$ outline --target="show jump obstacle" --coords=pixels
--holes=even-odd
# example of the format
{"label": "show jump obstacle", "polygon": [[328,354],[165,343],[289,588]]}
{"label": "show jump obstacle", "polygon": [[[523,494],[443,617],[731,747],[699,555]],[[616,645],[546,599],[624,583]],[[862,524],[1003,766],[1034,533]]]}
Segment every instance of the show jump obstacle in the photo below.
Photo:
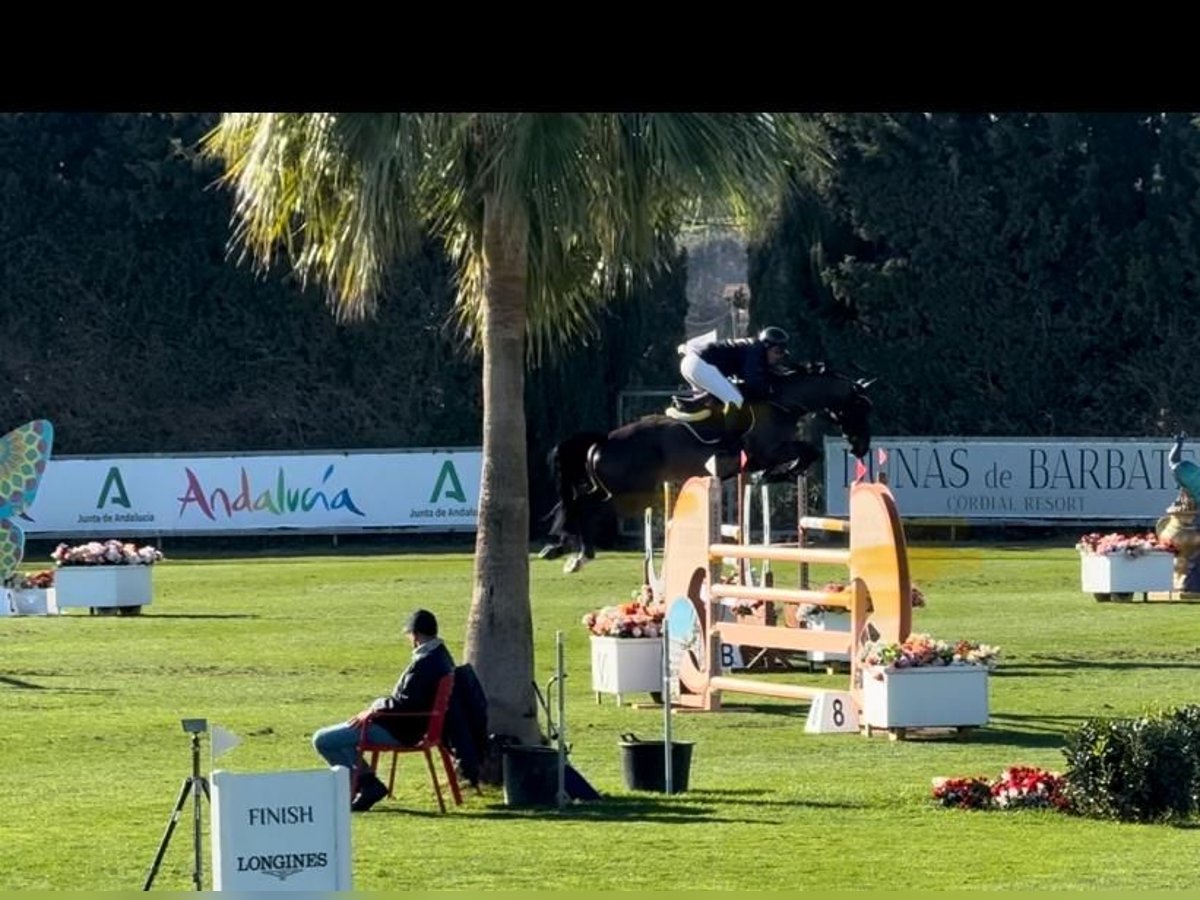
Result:
{"label": "show jump obstacle", "polygon": [[[682,706],[714,711],[720,708],[722,692],[738,692],[811,701],[830,689],[725,675],[721,666],[720,644],[745,645],[779,651],[845,653],[850,659],[850,692],[861,710],[860,649],[867,640],[903,641],[911,630],[911,589],[905,541],[894,497],[883,483],[859,483],[851,486],[848,520],[805,517],[802,527],[849,534],[849,548],[818,548],[722,542],[720,490],[713,478],[689,478],[678,495],[667,527],[661,577],[663,596],[670,610],[679,598],[688,598],[695,609],[699,630],[678,660],[679,695],[672,700]],[[848,566],[850,582],[843,592],[752,585],[741,575],[732,583],[721,582],[725,560],[790,562]],[[718,607],[723,599],[762,601],[782,607],[805,604],[850,611],[850,632],[723,621]],[[782,623],[788,616],[774,615],[767,620]]]}

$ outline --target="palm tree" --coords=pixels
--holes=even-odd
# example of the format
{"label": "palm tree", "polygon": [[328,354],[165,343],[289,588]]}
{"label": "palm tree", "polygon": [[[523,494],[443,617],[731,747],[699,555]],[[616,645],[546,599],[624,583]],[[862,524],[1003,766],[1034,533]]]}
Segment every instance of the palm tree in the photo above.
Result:
{"label": "palm tree", "polygon": [[759,114],[282,114],[226,114],[205,140],[206,152],[224,161],[226,182],[235,191],[235,242],[258,266],[268,266],[281,248],[299,276],[324,283],[330,304],[341,319],[370,313],[390,264],[413,248],[422,232],[441,238],[457,263],[460,322],[483,357],[483,452],[473,589],[465,652],[487,690],[491,730],[529,742],[537,738],[532,619],[529,597],[529,514],[524,397],[524,365],[587,334],[595,311],[631,279],[646,275],[661,261],[662,238],[684,222],[720,213],[745,219],[775,203],[794,147],[808,148],[794,118]]}

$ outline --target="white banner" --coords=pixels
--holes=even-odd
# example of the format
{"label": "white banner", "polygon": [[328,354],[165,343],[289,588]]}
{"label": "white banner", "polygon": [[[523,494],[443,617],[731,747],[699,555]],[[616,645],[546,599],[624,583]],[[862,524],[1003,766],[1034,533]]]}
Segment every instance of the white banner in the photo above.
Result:
{"label": "white banner", "polygon": [[404,451],[163,457],[51,458],[34,503],[18,520],[22,530],[31,535],[96,537],[156,534],[192,534],[288,530],[342,532],[363,529],[411,529],[433,531],[475,531],[481,467],[481,451],[471,450]]}
{"label": "white banner", "polygon": [[[1153,523],[1179,494],[1167,458],[1174,442],[1169,439],[1081,438],[1040,439],[1028,438],[889,437],[873,437],[867,480],[884,473],[903,519],[958,519],[1140,521]],[[849,485],[855,480],[855,460],[846,449],[844,438],[825,437],[825,503],[829,515],[847,515]],[[1197,459],[1197,451],[1185,443],[1183,458]],[[884,450],[887,458],[880,466],[878,450]]]}

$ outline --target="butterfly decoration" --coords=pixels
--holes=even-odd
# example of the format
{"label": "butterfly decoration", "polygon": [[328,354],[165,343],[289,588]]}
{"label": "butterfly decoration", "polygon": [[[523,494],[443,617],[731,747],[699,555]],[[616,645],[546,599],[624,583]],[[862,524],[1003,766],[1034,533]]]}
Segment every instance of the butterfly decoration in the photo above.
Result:
{"label": "butterfly decoration", "polygon": [[23,557],[25,537],[23,531],[14,520],[33,504],[47,463],[50,457],[53,438],[53,425],[47,420],[33,420],[0,437],[0,580],[15,572]]}

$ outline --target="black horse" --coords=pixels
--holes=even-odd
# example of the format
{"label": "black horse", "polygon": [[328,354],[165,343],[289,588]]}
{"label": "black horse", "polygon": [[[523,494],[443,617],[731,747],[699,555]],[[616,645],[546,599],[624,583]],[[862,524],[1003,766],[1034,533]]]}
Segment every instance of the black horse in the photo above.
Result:
{"label": "black horse", "polygon": [[711,474],[723,479],[738,474],[744,451],[746,473],[760,473],[767,481],[782,481],[799,475],[821,455],[814,445],[798,437],[799,420],[809,413],[823,413],[839,426],[856,458],[867,454],[870,444],[868,381],[857,380],[817,364],[772,374],[769,398],[749,404],[726,419],[717,412],[711,421],[685,422],[662,415],[650,415],[607,433],[583,432],[566,439],[549,453],[559,499],[550,516],[553,541],[541,550],[540,557],[551,560],[570,550],[576,553],[564,564],[564,572],[575,572],[592,557],[599,520],[609,506],[620,515],[636,516],[657,497],[664,482],[677,482],[691,476]]}

